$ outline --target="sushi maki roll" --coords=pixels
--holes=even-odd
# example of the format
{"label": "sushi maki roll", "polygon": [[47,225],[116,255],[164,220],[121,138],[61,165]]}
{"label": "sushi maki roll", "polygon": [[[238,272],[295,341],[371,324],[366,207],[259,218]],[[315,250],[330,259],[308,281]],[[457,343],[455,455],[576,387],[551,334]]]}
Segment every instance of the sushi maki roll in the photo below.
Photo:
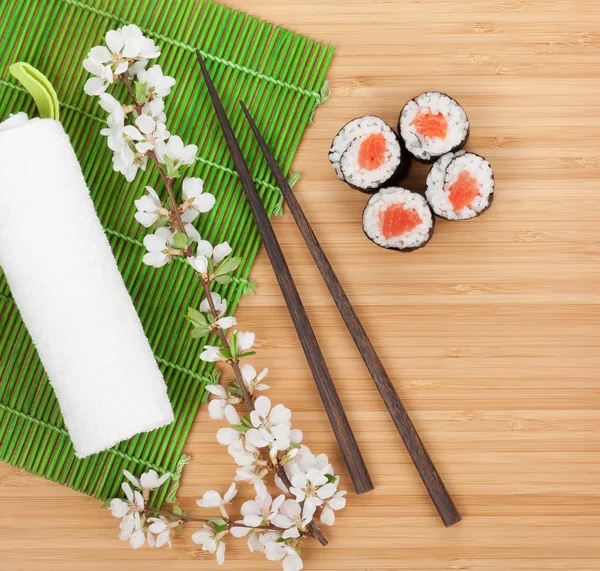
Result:
{"label": "sushi maki roll", "polygon": [[447,220],[465,220],[478,216],[490,207],[494,196],[494,177],[492,169],[488,161],[475,153],[460,151],[456,153],[448,153],[437,160],[433,165],[427,179],[426,198],[436,215]]}
{"label": "sushi maki roll", "polygon": [[344,126],[334,139],[329,154],[329,158],[339,178],[355,189],[368,193],[374,193],[381,187],[396,184],[402,180],[407,173],[410,165],[410,157],[402,145],[400,140],[393,130],[381,119],[375,116],[366,116],[352,120]]}
{"label": "sushi maki roll", "polygon": [[428,164],[432,163],[441,156],[449,152],[455,152],[459,150],[466,144],[469,134],[469,123],[466,113],[458,103],[448,95],[436,92],[425,92],[410,100],[401,111],[398,124],[398,130],[407,150],[417,161]]}
{"label": "sushi maki roll", "polygon": [[431,239],[434,230],[435,218],[426,200],[419,194],[400,187],[392,187],[380,190],[369,199],[363,213],[363,229],[367,237],[376,244],[384,248],[408,252],[421,248]]}

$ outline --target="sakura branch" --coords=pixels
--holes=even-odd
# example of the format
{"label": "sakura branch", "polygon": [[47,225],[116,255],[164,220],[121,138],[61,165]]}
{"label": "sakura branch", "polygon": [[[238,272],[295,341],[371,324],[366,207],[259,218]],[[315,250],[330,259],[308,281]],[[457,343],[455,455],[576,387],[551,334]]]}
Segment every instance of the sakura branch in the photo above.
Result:
{"label": "sakura branch", "polygon": [[[175,83],[157,64],[148,67],[150,61],[160,57],[159,48],[133,24],[106,33],[105,44],[91,49],[83,65],[93,76],[85,84],[85,93],[99,97],[99,104],[108,114],[106,128],[100,130],[113,154],[113,168],[131,182],[141,169],[156,168],[166,193],[165,202],[153,187],[147,186],[146,193],[135,201],[137,221],[149,231],[143,241],[146,251],[142,262],[157,269],[166,265],[174,258],[183,258],[198,278],[204,297],[199,307],[189,307],[186,316],[191,325],[191,338],[216,338],[216,345],[205,345],[199,359],[208,362],[223,362],[232,370],[233,380],[227,384],[206,387],[213,397],[208,406],[209,417],[228,423],[217,431],[217,441],[226,447],[236,465],[234,481],[224,495],[212,490],[206,491],[196,504],[203,510],[214,510],[214,515],[204,518],[187,515],[176,503],[169,510],[152,507],[151,492],[166,484],[171,474],[160,475],[151,470],[137,478],[125,470],[124,499],[114,498],[108,506],[113,516],[121,519],[119,539],[130,542],[132,548],[170,546],[173,530],[193,522],[203,523],[203,527],[193,533],[192,540],[223,563],[228,539],[245,537],[250,551],[264,553],[268,560],[281,560],[285,571],[302,570],[301,548],[306,541],[315,538],[325,546],[327,542],[316,521],[333,526],[336,511],[346,506],[345,491],[338,490],[340,480],[324,453],[316,456],[302,442],[302,432],[291,427],[291,410],[261,394],[270,387],[264,382],[268,372],[266,368],[259,373],[244,360],[254,355],[255,333],[232,330],[237,324],[235,317],[227,315],[228,301],[212,289],[230,282],[241,262],[226,241],[215,246],[201,237],[194,224],[199,215],[210,211],[215,205],[215,197],[205,191],[201,178],[185,176],[185,172],[195,163],[198,148],[167,131],[163,97],[168,96]],[[237,516],[232,516],[231,503],[237,495],[237,483],[248,483],[255,489],[256,499],[243,503]],[[123,104],[106,91],[118,83],[124,84],[129,100]],[[282,493],[271,495],[277,488]]]}

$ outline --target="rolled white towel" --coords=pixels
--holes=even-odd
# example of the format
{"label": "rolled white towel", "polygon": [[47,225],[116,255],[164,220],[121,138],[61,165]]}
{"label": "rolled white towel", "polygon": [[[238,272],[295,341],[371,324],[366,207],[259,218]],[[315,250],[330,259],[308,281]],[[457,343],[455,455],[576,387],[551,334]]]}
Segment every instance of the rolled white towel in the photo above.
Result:
{"label": "rolled white towel", "polygon": [[28,120],[26,114],[17,114],[0,125],[0,265],[4,271],[12,293],[53,387],[77,455],[83,457],[99,452],[135,435],[169,424],[174,418],[164,382],[95,210],[79,164],[68,137],[59,122],[49,119]]}

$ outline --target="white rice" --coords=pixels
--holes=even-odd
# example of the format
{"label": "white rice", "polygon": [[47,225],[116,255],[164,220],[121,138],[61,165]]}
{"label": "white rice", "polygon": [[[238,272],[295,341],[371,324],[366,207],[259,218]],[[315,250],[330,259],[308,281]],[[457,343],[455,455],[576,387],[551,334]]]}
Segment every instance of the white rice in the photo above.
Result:
{"label": "white rice", "polygon": [[[492,168],[488,161],[482,157],[473,153],[462,151],[455,153],[448,153],[439,158],[432,167],[427,179],[426,197],[433,210],[438,216],[451,220],[465,220],[475,217],[489,207],[494,190],[494,180]],[[455,211],[449,198],[450,188],[456,181],[460,173],[466,169],[476,180],[480,188],[479,194],[470,205]]]}
{"label": "white rice", "polygon": [[[416,248],[424,244],[429,238],[433,229],[434,222],[432,213],[425,199],[420,195],[400,187],[389,187],[381,190],[370,198],[363,213],[363,229],[369,238],[382,247],[400,249],[402,250]],[[387,238],[383,235],[380,218],[380,213],[395,204],[403,204],[405,209],[414,209],[421,218],[422,222],[412,230],[400,236]]]}
{"label": "white rice", "polygon": [[[400,134],[406,145],[408,151],[420,160],[428,161],[436,157],[440,156],[457,148],[465,141],[468,133],[469,123],[465,112],[455,100],[444,94],[435,92],[424,92],[408,102],[402,110],[399,123]],[[418,133],[413,121],[419,112],[426,114],[430,112],[436,114],[443,114],[448,124],[446,139],[425,137]]]}
{"label": "white rice", "polygon": [[[394,175],[401,162],[401,151],[399,142],[393,130],[381,119],[375,116],[366,116],[351,121],[338,133],[333,142],[329,154],[329,158],[339,178],[355,186],[362,188],[377,188]],[[372,134],[382,134],[386,141],[386,161],[378,168],[373,170],[361,169],[358,165],[358,156],[362,143]]]}

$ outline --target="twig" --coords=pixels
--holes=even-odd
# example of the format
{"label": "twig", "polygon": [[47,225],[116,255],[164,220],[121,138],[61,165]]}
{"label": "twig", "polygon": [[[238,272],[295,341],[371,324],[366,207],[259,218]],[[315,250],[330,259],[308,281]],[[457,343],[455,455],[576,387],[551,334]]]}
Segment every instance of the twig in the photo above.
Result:
{"label": "twig", "polygon": [[169,518],[186,522],[194,521],[195,522],[210,523],[210,520],[205,518],[199,518],[176,513],[165,510],[156,509],[148,507],[146,511],[153,514],[162,515]]}
{"label": "twig", "polygon": [[[154,151],[148,151],[148,155],[151,159],[159,172],[167,190],[173,208],[172,212],[179,230],[183,233],[187,235],[183,221],[179,210],[179,206],[176,200],[173,190],[173,178],[167,177],[158,160]],[[191,250],[188,249],[189,252],[188,257],[192,255]]]}
{"label": "twig", "polygon": [[[234,373],[238,385],[243,397],[245,403],[250,412],[254,410],[254,403],[251,395],[244,381],[238,361],[234,360],[230,360],[229,363]],[[212,298],[210,287],[210,282],[199,276],[211,313],[214,317],[218,318],[219,315]],[[226,349],[230,349],[230,346],[225,334],[221,328],[217,327],[215,331],[221,342]]]}
{"label": "twig", "polygon": [[[161,515],[165,516],[177,521],[184,522],[199,522],[208,524],[212,522],[210,519],[194,517],[165,510],[161,510],[148,507],[146,513]],[[226,520],[228,529],[232,527],[244,527],[251,529],[282,532],[281,528],[274,525],[262,525],[253,527],[247,526],[242,523],[237,523],[230,520]]]}
{"label": "twig", "polygon": [[[181,232],[187,235],[179,210],[179,206],[175,197],[172,186],[173,180],[166,175],[153,151],[147,152],[158,170],[167,190],[176,222]],[[253,399],[245,383],[237,360],[232,359],[227,361],[234,373],[237,384],[242,394],[246,406],[251,413],[254,409]],[[201,275],[197,273],[211,312],[214,318],[220,317],[213,301],[210,288],[210,280],[204,280]],[[318,540],[320,544],[324,546],[328,545],[328,541],[316,523],[312,520],[308,526],[308,534]],[[289,492],[292,485],[283,466],[279,465],[274,468]],[[142,106],[137,101],[128,78],[125,74],[122,79],[128,91],[134,102],[136,109],[140,112]],[[218,327],[214,330],[226,350],[231,348],[223,330]],[[164,515],[168,514],[184,521],[208,521],[202,519],[180,516],[159,510],[150,511]],[[193,257],[192,251],[189,247],[182,253],[187,257]],[[304,502],[299,503],[302,507]]]}

